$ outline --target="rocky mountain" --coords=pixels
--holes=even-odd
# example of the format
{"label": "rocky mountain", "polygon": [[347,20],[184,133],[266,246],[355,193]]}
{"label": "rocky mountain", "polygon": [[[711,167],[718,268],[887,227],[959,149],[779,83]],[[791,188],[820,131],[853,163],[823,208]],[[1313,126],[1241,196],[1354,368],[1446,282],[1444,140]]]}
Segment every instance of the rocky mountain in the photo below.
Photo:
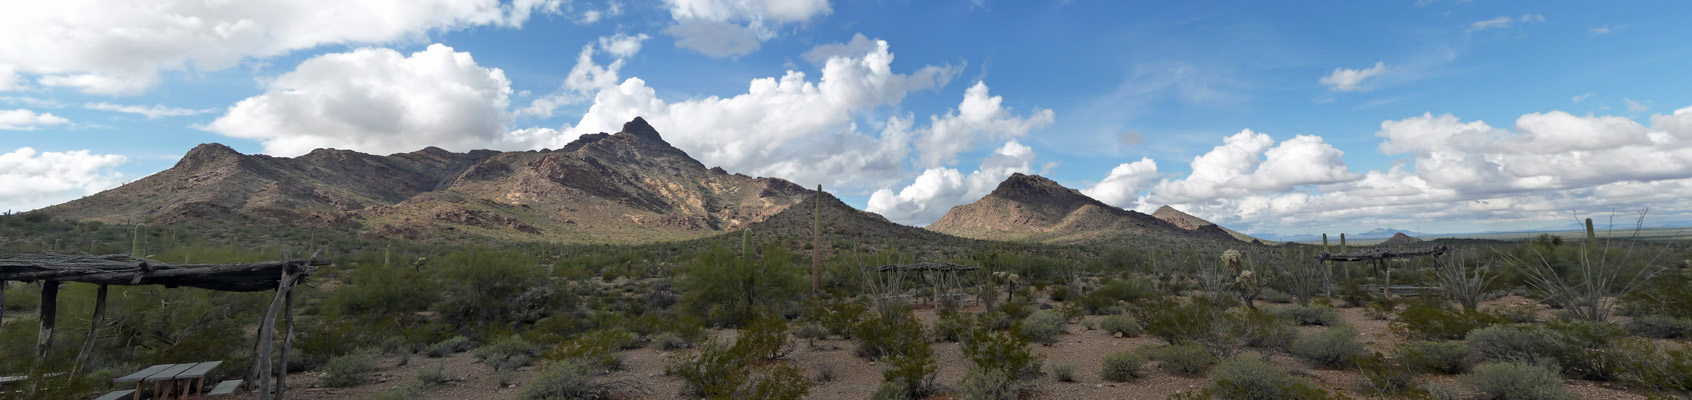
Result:
{"label": "rocky mountain", "polygon": [[484,150],[455,153],[432,147],[415,152],[378,156],[344,150],[322,149],[294,158],[241,154],[219,143],[197,146],[170,169],[114,189],[41,210],[57,217],[118,223],[195,223],[239,220],[354,229],[366,236],[415,239],[473,238],[601,243],[635,243],[699,238],[759,223],[813,196],[814,192],[782,179],[751,177],[708,167],[664,141],[656,130],[638,117],[617,133],[588,134],[558,150],[503,152]]}
{"label": "rocky mountain", "polygon": [[1216,226],[1234,238],[1244,242],[1250,242],[1265,243],[1262,240],[1215,224],[1203,219],[1191,215],[1169,206],[1165,205],[1154,211],[1153,216],[1187,230],[1195,230],[1207,226]]}
{"label": "rocky mountain", "polygon": [[1423,240],[1410,236],[1402,232],[1398,232],[1380,244],[1384,246],[1410,246],[1423,242]]}
{"label": "rocky mountain", "polygon": [[1153,216],[1108,205],[1043,177],[1018,173],[1005,180],[993,192],[973,203],[952,208],[945,216],[926,228],[932,231],[974,239],[1043,242],[1090,242],[1139,239],[1157,240],[1176,239],[1202,239],[1235,241],[1233,237],[1219,227],[1212,224],[1189,230]]}

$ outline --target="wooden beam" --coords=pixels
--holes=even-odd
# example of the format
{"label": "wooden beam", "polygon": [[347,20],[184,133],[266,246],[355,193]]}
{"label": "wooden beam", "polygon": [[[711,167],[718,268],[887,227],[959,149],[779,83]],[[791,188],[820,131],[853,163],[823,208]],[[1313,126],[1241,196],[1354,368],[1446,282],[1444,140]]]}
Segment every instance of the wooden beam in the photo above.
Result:
{"label": "wooden beam", "polygon": [[40,308],[40,320],[41,326],[37,346],[38,359],[44,362],[51,348],[53,334],[55,329],[56,315],[56,301],[59,290],[60,282],[52,280],[42,282],[42,298]]}
{"label": "wooden beam", "polygon": [[153,262],[133,263],[110,262],[103,264],[82,263],[67,267],[56,267],[52,264],[38,261],[22,261],[10,259],[0,259],[0,270],[28,268],[33,270],[18,272],[0,272],[0,280],[34,281],[39,280],[60,280],[99,284],[131,285],[144,284],[158,284],[196,287],[227,291],[257,291],[276,288],[277,282],[271,280],[270,275],[277,268],[306,265],[313,266],[328,265],[332,262],[326,259],[312,258],[301,260],[230,264],[173,265]]}
{"label": "wooden beam", "polygon": [[103,324],[103,319],[106,308],[106,301],[108,293],[108,285],[99,285],[97,291],[94,310],[91,319],[91,324],[83,345],[77,356],[72,368],[72,375],[79,375],[83,370],[92,354],[100,326]]}

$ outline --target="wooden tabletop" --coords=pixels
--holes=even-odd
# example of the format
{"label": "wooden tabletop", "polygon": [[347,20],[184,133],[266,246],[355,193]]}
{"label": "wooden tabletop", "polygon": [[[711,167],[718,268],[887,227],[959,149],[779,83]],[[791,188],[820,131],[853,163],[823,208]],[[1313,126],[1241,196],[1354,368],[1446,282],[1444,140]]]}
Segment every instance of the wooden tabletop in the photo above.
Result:
{"label": "wooden tabletop", "polygon": [[113,381],[119,383],[130,382],[135,382],[140,381],[157,373],[175,366],[177,364],[163,364],[159,365],[154,365],[137,372],[116,379]]}
{"label": "wooden tabletop", "polygon": [[208,362],[177,364],[166,364],[154,365],[137,372],[113,380],[117,383],[136,382],[152,382],[179,379],[189,379],[202,378],[212,370],[221,365],[222,361],[212,361]]}

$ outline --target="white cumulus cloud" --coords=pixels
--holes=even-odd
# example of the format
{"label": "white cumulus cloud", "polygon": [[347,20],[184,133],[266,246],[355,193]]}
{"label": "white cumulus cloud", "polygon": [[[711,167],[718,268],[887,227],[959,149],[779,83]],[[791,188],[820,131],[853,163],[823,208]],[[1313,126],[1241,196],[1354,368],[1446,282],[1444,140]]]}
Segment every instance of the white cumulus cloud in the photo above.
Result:
{"label": "white cumulus cloud", "polygon": [[902,174],[902,165],[915,137],[928,134],[928,129],[916,127],[912,116],[896,115],[882,123],[878,134],[866,133],[855,123],[856,117],[878,107],[898,104],[908,93],[941,88],[957,74],[958,68],[947,66],[926,66],[907,74],[892,72],[893,56],[886,41],[877,41],[877,47],[855,54],[832,57],[822,65],[820,79],[813,81],[804,72],[790,71],[781,76],[751,80],[745,93],[727,97],[714,96],[666,102],[643,79],[631,78],[595,93],[592,104],[577,124],[560,129],[553,142],[536,145],[557,148],[583,133],[614,132],[637,115],[644,118],[662,133],[667,141],[707,164],[753,175],[782,177],[808,186],[820,183],[835,187],[878,187]]}
{"label": "white cumulus cloud", "polygon": [[554,92],[533,100],[530,105],[517,111],[517,115],[522,116],[526,115],[547,118],[559,107],[566,105],[577,104],[590,99],[593,92],[616,86],[619,80],[619,70],[626,64],[627,59],[639,52],[643,41],[649,38],[646,34],[628,35],[620,33],[612,36],[601,37],[597,40],[598,50],[616,57],[611,63],[602,66],[595,62],[596,46],[592,43],[586,44],[578,54],[577,61],[567,75],[560,88]]}
{"label": "white cumulus cloud", "polygon": [[128,161],[121,155],[95,155],[86,150],[63,152],[40,152],[28,146],[0,155],[0,210],[25,211],[60,203],[117,186],[123,175],[111,169]]}
{"label": "white cumulus cloud", "polygon": [[1128,209],[1137,209],[1144,208],[1140,192],[1150,189],[1161,176],[1158,171],[1156,161],[1143,156],[1141,160],[1130,163],[1123,163],[1112,169],[1106,177],[1091,188],[1081,190],[1084,194],[1107,204]]}
{"label": "white cumulus cloud", "polygon": [[228,1],[177,0],[143,1],[61,0],[12,2],[0,14],[0,66],[37,76],[39,85],[74,88],[90,94],[136,94],[157,84],[159,71],[195,69],[208,72],[228,68],[248,59],[261,59],[328,44],[377,44],[422,40],[431,32],[486,25],[519,26],[534,12],[559,13],[560,0],[517,0],[506,4],[498,0],[416,0],[412,1],[266,0]]}
{"label": "white cumulus cloud", "polygon": [[957,108],[944,115],[931,116],[930,131],[920,137],[916,145],[921,153],[919,163],[924,166],[933,167],[952,164],[959,153],[974,148],[979,140],[996,140],[1026,136],[1030,131],[1039,129],[1054,122],[1055,114],[1052,110],[1036,108],[1031,115],[1024,117],[1015,115],[1011,109],[1002,105],[1002,96],[991,96],[985,82],[978,82],[966,91],[964,99]]}
{"label": "white cumulus cloud", "polygon": [[157,105],[150,106],[125,105],[102,102],[84,103],[84,108],[103,111],[126,113],[141,115],[149,119],[155,119],[163,117],[188,116],[217,111],[212,109],[190,109]]}
{"label": "white cumulus cloud", "polygon": [[667,0],[674,24],[663,32],[676,38],[676,45],[716,58],[733,57],[751,53],[759,49],[762,42],[777,37],[777,30],[788,24],[808,22],[815,17],[832,13],[832,8],[827,0]]}
{"label": "white cumulus cloud", "polygon": [[1377,62],[1373,67],[1364,69],[1353,69],[1337,68],[1330,74],[1319,79],[1319,83],[1326,85],[1333,91],[1365,91],[1369,88],[1363,84],[1365,80],[1378,76],[1388,71],[1388,66],[1382,62]]}
{"label": "white cumulus cloud", "polygon": [[0,130],[21,130],[26,131],[35,130],[42,126],[68,124],[67,119],[48,113],[39,113],[26,109],[16,109],[12,110],[0,110]]}
{"label": "white cumulus cloud", "polygon": [[506,140],[510,84],[501,70],[479,66],[470,55],[437,43],[408,56],[393,50],[366,48],[314,57],[267,83],[264,94],[242,100],[204,128],[228,136],[260,140],[267,154],[287,156],[299,155],[317,148],[341,148],[381,154],[412,151],[432,145],[458,151],[492,147],[512,147],[499,144]]}
{"label": "white cumulus cloud", "polygon": [[868,202],[868,210],[879,214],[893,221],[910,225],[922,226],[936,221],[954,206],[973,202],[988,194],[1003,181],[1015,173],[1033,173],[1032,165],[1035,155],[1032,149],[1011,139],[983,160],[977,170],[966,174],[952,168],[928,168],[909,185],[897,191],[884,188],[873,193]]}
{"label": "white cumulus cloud", "polygon": [[1225,139],[1223,145],[1215,147],[1208,153],[1195,157],[1191,164],[1192,171],[1185,179],[1160,181],[1152,190],[1149,201],[1158,204],[1174,204],[1288,191],[1297,186],[1330,184],[1355,180],[1362,176],[1349,171],[1342,159],[1343,152],[1331,146],[1318,136],[1300,135],[1278,144],[1267,134],[1244,130]]}

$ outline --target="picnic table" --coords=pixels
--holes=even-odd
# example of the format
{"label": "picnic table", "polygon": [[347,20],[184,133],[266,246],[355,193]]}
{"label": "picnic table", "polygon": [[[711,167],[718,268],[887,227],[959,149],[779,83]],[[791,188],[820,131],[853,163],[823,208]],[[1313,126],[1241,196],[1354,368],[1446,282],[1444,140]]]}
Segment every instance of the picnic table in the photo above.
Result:
{"label": "picnic table", "polygon": [[173,393],[180,399],[187,399],[191,393],[198,399],[204,387],[204,377],[212,370],[221,365],[223,361],[211,361],[195,363],[153,365],[137,372],[115,379],[113,383],[135,383],[134,399],[139,400],[146,384],[152,383],[154,398],[171,398]]}

